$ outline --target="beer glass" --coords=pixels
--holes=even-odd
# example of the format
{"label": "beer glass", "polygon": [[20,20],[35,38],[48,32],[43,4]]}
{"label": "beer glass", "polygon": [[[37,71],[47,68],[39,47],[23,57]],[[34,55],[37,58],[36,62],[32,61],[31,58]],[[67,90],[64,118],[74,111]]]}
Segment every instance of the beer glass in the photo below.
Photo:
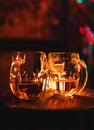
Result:
{"label": "beer glass", "polygon": [[12,56],[12,60],[10,70],[10,87],[13,94],[20,99],[27,100],[34,100],[39,99],[39,98],[43,93],[45,90],[46,76],[47,64],[47,60],[46,53],[44,52],[25,51],[16,51],[18,52],[14,52]]}
{"label": "beer glass", "polygon": [[75,52],[49,52],[48,57],[48,81],[47,81],[48,83],[46,89],[46,91],[52,92],[53,95],[64,96],[72,96],[72,95],[80,93],[85,87],[87,82],[88,76],[87,66],[85,62],[84,61],[80,59],[79,53]]}

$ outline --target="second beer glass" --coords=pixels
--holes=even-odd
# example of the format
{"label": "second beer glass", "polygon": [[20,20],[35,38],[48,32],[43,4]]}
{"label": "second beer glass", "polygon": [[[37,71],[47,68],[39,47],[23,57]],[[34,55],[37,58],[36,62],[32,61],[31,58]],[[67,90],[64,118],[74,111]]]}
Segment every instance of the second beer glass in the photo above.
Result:
{"label": "second beer glass", "polygon": [[87,81],[88,76],[87,67],[84,61],[80,59],[79,53],[75,52],[50,52],[48,55],[48,85],[46,89],[51,92],[54,94],[52,95],[67,96],[71,96],[75,94],[79,93],[85,88]]}

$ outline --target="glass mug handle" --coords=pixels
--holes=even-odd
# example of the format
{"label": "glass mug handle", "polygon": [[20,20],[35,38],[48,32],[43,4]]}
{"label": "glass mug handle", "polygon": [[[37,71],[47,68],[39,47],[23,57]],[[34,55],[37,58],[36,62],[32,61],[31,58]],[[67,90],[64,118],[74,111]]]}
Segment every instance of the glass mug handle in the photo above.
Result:
{"label": "glass mug handle", "polygon": [[76,92],[76,94],[78,94],[85,88],[88,78],[88,73],[87,66],[85,62],[83,60],[79,59],[77,62],[79,66],[80,64],[79,70],[78,70],[80,74],[80,77],[78,85]]}
{"label": "glass mug handle", "polygon": [[15,82],[16,83],[18,79],[22,78],[21,77],[20,72],[20,65],[25,62],[25,56],[26,58],[25,53],[23,58],[21,57],[19,52],[18,51],[15,55],[15,56],[12,57],[12,61],[10,71],[10,86],[12,93],[21,99],[23,98],[28,100],[28,96],[23,92],[21,92],[19,88],[16,86],[15,86],[13,82]]}

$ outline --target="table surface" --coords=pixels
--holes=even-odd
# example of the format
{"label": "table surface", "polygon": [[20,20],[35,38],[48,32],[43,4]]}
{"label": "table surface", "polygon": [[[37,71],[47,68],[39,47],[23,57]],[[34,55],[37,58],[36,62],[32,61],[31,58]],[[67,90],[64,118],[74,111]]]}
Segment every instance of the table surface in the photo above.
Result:
{"label": "table surface", "polygon": [[53,96],[49,96],[49,94],[42,96],[39,100],[35,101],[24,101],[20,100],[12,94],[13,93],[0,97],[0,102],[5,106],[9,108],[20,108],[24,109],[39,110],[63,110],[61,111],[68,110],[82,110],[92,108],[94,108],[94,90],[86,88],[78,95],[76,95],[69,97],[61,97]]}

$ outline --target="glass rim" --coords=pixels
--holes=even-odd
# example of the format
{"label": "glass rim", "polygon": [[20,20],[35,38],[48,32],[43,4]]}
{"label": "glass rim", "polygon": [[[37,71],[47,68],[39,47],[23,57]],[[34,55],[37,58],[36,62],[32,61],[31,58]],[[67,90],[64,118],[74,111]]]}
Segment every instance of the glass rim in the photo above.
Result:
{"label": "glass rim", "polygon": [[13,51],[13,54],[20,53],[40,53],[38,54],[46,53],[46,51],[31,51],[29,50],[30,51],[26,50],[21,51],[23,50],[19,51],[20,50],[17,51]]}
{"label": "glass rim", "polygon": [[53,51],[55,52],[50,52],[47,54],[75,54],[79,55],[79,52],[75,52],[67,51],[69,52],[65,51],[67,52],[63,51],[55,51],[57,52]]}

